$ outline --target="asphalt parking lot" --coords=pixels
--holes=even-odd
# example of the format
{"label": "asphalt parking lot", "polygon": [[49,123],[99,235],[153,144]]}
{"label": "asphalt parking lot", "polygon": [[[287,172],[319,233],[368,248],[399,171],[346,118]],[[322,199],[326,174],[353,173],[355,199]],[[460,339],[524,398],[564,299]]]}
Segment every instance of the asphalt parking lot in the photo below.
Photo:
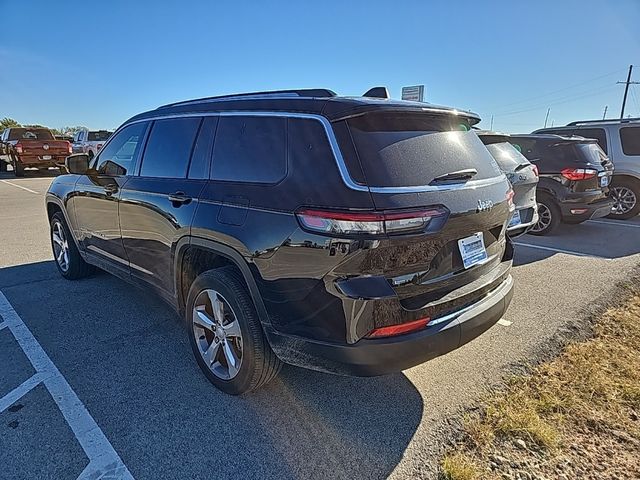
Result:
{"label": "asphalt parking lot", "polygon": [[541,349],[558,330],[566,327],[605,296],[640,263],[640,217],[626,222],[601,219],[574,226],[562,226],[556,235],[545,237],[524,236],[517,240],[514,274],[517,286],[513,301],[504,319],[481,337],[457,351],[399,374],[376,378],[343,378],[285,366],[278,379],[257,392],[241,397],[228,397],[209,384],[192,358],[186,335],[175,315],[160,299],[104,273],[74,283],[63,280],[57,273],[50,250],[43,199],[51,177],[15,179],[11,174],[0,174],[0,316],[0,478],[113,478],[130,475],[136,478],[342,478],[429,477],[437,456],[444,421],[472,401],[489,386],[497,383],[510,365],[525,361]]}

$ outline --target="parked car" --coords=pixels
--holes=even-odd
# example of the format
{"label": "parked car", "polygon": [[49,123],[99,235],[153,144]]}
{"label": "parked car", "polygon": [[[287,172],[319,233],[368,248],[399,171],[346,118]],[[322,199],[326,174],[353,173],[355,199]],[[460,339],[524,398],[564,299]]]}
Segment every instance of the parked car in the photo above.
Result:
{"label": "parked car", "polygon": [[509,135],[510,141],[529,161],[538,167],[539,179],[536,194],[539,218],[537,223],[530,229],[530,234],[543,235],[552,233],[560,223],[577,224],[590,219],[603,217],[609,214],[614,203],[610,196],[608,187],[613,171],[613,164],[594,140],[580,137],[565,137],[549,134]]}
{"label": "parked car", "polygon": [[72,147],[74,153],[87,153],[91,159],[98,153],[104,144],[109,138],[114,133],[106,130],[95,130],[81,129],[74,134]]}
{"label": "parked car", "polygon": [[514,191],[514,197],[515,211],[508,225],[507,231],[510,237],[514,238],[525,233],[538,222],[538,215],[536,199],[536,189],[538,182],[538,172],[537,167],[529,162],[509,141],[509,136],[496,132],[480,130],[476,132],[510,182]]}
{"label": "parked car", "polygon": [[474,132],[460,130],[480,121],[475,114],[419,103],[364,97],[340,97],[327,89],[272,92],[200,99],[163,106],[127,120],[91,162],[87,154],[74,154],[67,159],[69,174],[53,180],[46,198],[53,250],[59,272],[67,279],[83,278],[96,265],[122,278],[152,288],[184,317],[195,360],[209,380],[224,392],[238,394],[254,389],[276,377],[282,362],[333,373],[370,376],[400,371],[452,350],[478,336],[501,318],[511,300],[513,284],[511,272],[513,248],[505,232],[513,211],[512,188]]}
{"label": "parked car", "polygon": [[5,153],[5,161],[0,163],[5,171],[8,163],[12,164],[14,173],[17,177],[23,176],[26,168],[33,168],[42,169],[64,165],[65,157],[71,154],[71,144],[67,141],[55,139],[51,131],[45,128],[10,127],[4,130],[0,137]]}
{"label": "parked car", "polygon": [[533,133],[552,133],[562,135],[577,135],[589,138],[594,138],[613,163],[615,168],[610,190],[614,201],[614,205],[610,218],[628,219],[640,214],[640,117],[631,119],[615,120],[579,121],[570,123],[566,126],[542,129]]}

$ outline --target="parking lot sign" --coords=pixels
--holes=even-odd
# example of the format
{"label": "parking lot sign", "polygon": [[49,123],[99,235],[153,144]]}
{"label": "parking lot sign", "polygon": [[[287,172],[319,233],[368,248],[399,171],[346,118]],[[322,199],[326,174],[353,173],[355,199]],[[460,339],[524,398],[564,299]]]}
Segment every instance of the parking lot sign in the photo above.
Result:
{"label": "parking lot sign", "polygon": [[402,100],[416,101],[420,102],[424,101],[424,85],[418,85],[414,86],[407,86],[402,88]]}

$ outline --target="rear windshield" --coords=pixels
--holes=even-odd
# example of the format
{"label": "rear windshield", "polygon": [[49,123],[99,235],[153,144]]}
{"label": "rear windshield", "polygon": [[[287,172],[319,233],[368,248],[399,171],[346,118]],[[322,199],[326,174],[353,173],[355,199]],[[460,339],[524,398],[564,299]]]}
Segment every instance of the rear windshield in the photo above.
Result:
{"label": "rear windshield", "polygon": [[8,140],[54,140],[52,133],[48,129],[40,128],[31,129],[27,128],[11,128],[9,135]]}
{"label": "rear windshield", "polygon": [[541,160],[553,160],[565,162],[571,162],[600,164],[606,159],[606,155],[597,143],[592,143],[569,141],[559,143],[555,141],[528,139],[517,139],[514,143],[517,149],[529,160],[533,162]]}
{"label": "rear windshield", "polygon": [[527,159],[511,144],[507,141],[502,143],[496,143],[487,145],[486,147],[503,171],[513,171],[520,165],[529,163]]}
{"label": "rear windshield", "polygon": [[88,141],[105,141],[111,136],[112,132],[104,131],[91,131],[89,132],[88,133]]}
{"label": "rear windshield", "polygon": [[471,169],[477,170],[477,174],[473,176],[473,180],[495,177],[501,173],[486,149],[475,133],[470,131],[470,126],[467,119],[452,115],[443,115],[403,113],[373,112],[346,120],[348,125],[367,184],[373,187],[399,187],[428,185],[437,177],[462,170]]}

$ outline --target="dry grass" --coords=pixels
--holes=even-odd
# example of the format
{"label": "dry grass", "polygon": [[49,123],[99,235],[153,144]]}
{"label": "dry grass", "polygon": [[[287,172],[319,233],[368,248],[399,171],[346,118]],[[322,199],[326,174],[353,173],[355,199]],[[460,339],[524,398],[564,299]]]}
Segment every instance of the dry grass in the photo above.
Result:
{"label": "dry grass", "polygon": [[[623,292],[629,299],[621,306],[609,309],[595,322],[593,339],[569,345],[559,357],[538,367],[529,375],[515,378],[509,382],[504,391],[488,399],[482,407],[482,414],[468,416],[465,420],[466,441],[455,451],[450,453],[442,462],[443,477],[452,480],[463,480],[494,477],[488,464],[491,453],[514,449],[513,442],[517,439],[525,440],[529,453],[543,454],[550,459],[562,456],[571,444],[573,449],[582,449],[575,441],[609,435],[611,431],[627,437],[637,448],[640,444],[640,423],[637,418],[640,411],[640,285],[636,278]],[[514,456],[523,456],[515,450]],[[637,461],[640,470],[640,457]]]}

